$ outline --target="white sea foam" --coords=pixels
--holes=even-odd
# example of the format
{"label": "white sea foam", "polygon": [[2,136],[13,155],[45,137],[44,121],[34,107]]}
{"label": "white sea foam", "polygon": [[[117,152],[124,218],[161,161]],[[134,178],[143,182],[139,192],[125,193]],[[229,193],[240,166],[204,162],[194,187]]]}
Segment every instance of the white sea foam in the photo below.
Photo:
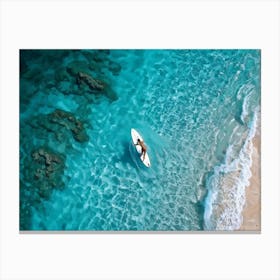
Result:
{"label": "white sea foam", "polygon": [[256,92],[255,86],[252,84],[244,84],[246,85],[242,85],[239,89],[236,96],[238,100],[239,100],[243,99],[242,108],[242,110],[240,118],[243,124],[247,124],[248,121],[252,112],[251,105],[252,102],[251,101],[255,98]]}
{"label": "white sea foam", "polygon": [[254,85],[250,84],[245,84],[241,86],[238,91],[236,96],[238,100],[241,100],[243,96],[247,96],[254,88]]}
{"label": "white sea foam", "polygon": [[234,230],[239,229],[242,223],[242,213],[245,202],[245,191],[247,186],[249,186],[249,180],[251,176],[251,172],[253,145],[252,140],[255,135],[258,120],[259,108],[254,112],[254,116],[248,128],[248,134],[244,143],[239,153],[238,157],[234,159],[234,146],[230,145],[227,150],[225,162],[215,167],[213,175],[208,179],[207,184],[208,193],[205,201],[204,226],[206,230]]}

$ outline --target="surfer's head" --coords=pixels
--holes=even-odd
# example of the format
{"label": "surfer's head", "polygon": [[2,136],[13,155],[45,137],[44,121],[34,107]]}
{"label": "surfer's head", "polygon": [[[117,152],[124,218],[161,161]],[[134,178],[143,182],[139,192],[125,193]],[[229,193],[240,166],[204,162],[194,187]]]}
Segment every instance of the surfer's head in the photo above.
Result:
{"label": "surfer's head", "polygon": [[141,142],[140,141],[139,137],[137,140],[137,143]]}

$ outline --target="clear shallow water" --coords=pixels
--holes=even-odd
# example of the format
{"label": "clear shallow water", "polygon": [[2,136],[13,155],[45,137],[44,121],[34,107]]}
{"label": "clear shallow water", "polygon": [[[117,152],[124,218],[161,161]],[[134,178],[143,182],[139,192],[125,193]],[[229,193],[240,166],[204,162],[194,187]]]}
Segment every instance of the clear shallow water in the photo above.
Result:
{"label": "clear shallow water", "polygon": [[[252,147],[251,143],[260,109],[260,50],[112,50],[108,52],[85,51],[65,52],[39,51],[21,54],[26,64],[21,69],[29,68],[21,76],[21,140],[20,145],[21,167],[21,201],[24,211],[28,211],[28,223],[22,218],[22,229],[48,230],[236,230],[242,222],[241,212],[245,201],[245,188],[251,175],[250,171]],[[64,188],[53,188],[48,199],[32,198],[31,188],[34,177],[26,175],[25,169],[32,170],[32,161],[28,160],[33,149],[42,146],[46,146],[65,156],[65,167],[62,176]],[[31,125],[34,119],[50,113],[56,109],[60,109],[73,113],[76,118],[83,121],[89,140],[82,143],[76,141],[70,134],[59,141],[43,127]],[[112,98],[113,94],[83,94],[72,80],[57,78],[59,69],[65,69],[73,61],[86,64],[88,73],[107,82],[119,98]],[[142,135],[147,145],[152,167],[147,169],[139,160],[131,143],[130,128],[136,128]],[[93,60],[89,53],[97,57],[95,65],[88,66]]]}

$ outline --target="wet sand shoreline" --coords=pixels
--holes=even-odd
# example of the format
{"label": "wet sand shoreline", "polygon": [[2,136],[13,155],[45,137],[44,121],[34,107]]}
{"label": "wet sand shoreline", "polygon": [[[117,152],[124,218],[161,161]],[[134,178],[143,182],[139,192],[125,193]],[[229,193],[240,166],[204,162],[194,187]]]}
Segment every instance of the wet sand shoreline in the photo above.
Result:
{"label": "wet sand shoreline", "polygon": [[246,189],[246,200],[243,211],[243,222],[239,230],[242,231],[261,231],[261,139],[260,130],[257,130],[255,137],[253,139],[253,145],[252,164],[251,169],[252,175],[250,179],[250,185]]}

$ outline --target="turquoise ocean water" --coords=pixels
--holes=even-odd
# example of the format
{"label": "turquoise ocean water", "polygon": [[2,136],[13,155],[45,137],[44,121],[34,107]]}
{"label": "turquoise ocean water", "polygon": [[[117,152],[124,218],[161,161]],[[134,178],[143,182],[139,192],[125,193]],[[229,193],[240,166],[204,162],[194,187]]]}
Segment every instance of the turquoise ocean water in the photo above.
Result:
{"label": "turquoise ocean water", "polygon": [[[252,139],[256,132],[256,125],[260,117],[260,69],[261,55],[259,50],[60,50],[20,50],[20,228],[24,230],[137,230],[141,231],[208,230],[237,230],[242,222],[242,211],[245,201],[245,190],[249,183],[252,148]],[[130,128],[138,130],[145,140],[151,162],[151,168],[146,168],[139,159],[131,142]],[[101,92],[91,89],[87,83],[78,79],[80,71],[106,83],[106,90]],[[61,167],[55,160],[50,164],[44,156],[34,156],[39,149],[60,157]],[[78,139],[72,126],[72,118],[81,121],[84,135]],[[54,119],[54,112],[61,109],[64,115]],[[46,170],[50,166],[57,169],[47,174]]]}

